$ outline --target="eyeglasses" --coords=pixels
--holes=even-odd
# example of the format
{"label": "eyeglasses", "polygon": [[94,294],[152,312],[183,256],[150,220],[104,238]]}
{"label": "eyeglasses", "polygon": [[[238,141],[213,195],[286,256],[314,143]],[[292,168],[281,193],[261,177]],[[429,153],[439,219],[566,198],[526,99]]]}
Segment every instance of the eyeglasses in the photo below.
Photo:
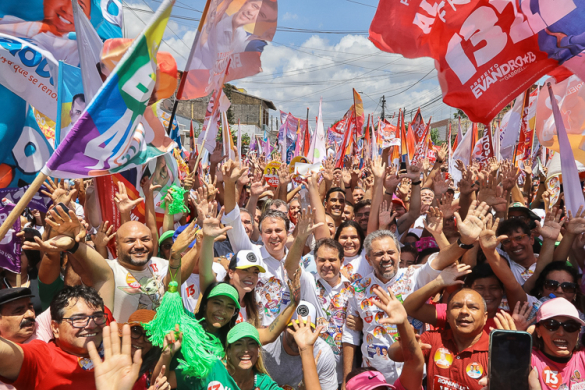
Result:
{"label": "eyeglasses", "polygon": [[527,238],[527,234],[522,234],[515,237],[509,238],[511,239],[506,239],[502,241],[502,245],[506,246],[510,244],[512,241],[512,240],[516,242],[516,243],[520,243],[526,236]]}
{"label": "eyeglasses", "polygon": [[574,283],[568,282],[559,283],[558,281],[552,280],[545,280],[544,284],[544,288],[545,287],[549,289],[555,290],[560,286],[563,292],[568,293],[575,293],[578,287],[578,285]]}
{"label": "eyeglasses", "polygon": [[76,316],[67,318],[63,318],[64,320],[68,320],[74,328],[85,328],[89,323],[90,319],[93,319],[96,325],[100,326],[105,324],[107,319],[104,313],[100,313],[89,316]]}
{"label": "eyeglasses", "polygon": [[171,249],[173,244],[169,243],[166,243],[161,245],[161,249],[165,250],[169,250]]}
{"label": "eyeglasses", "polygon": [[141,326],[132,326],[131,329],[131,338],[134,339],[139,339],[145,336],[147,334]]}
{"label": "eyeglasses", "polygon": [[553,332],[558,330],[562,326],[565,331],[569,333],[573,333],[578,331],[582,328],[580,324],[573,320],[569,320],[562,323],[553,319],[544,320],[538,323],[549,331]]}

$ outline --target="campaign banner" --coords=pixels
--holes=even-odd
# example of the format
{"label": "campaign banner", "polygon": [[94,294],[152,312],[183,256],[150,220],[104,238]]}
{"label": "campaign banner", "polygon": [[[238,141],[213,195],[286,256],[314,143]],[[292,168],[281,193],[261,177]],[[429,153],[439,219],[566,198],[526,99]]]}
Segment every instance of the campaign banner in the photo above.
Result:
{"label": "campaign banner", "polygon": [[[33,210],[37,210],[41,212],[46,213],[48,209],[52,204],[52,199],[48,196],[44,195],[41,191],[43,190],[47,190],[44,185],[34,194],[34,195],[27,207]],[[19,201],[26,191],[28,190],[29,186],[23,186],[25,187],[13,188],[4,188],[0,189],[0,199],[6,199],[15,204]]]}
{"label": "campaign banner", "polygon": [[55,132],[55,148],[59,145],[80,117],[86,107],[86,101],[83,86],[81,69],[67,64],[59,60],[58,104],[56,125]]}
{"label": "campaign banner", "polygon": [[507,1],[479,0],[475,1],[463,0],[444,2],[421,0],[381,0],[370,27],[370,39],[380,50],[401,54],[407,58],[430,57],[434,59],[445,104],[462,109],[472,121],[486,124],[512,100],[544,75],[554,71],[561,65],[584,79],[585,69],[583,51],[583,38],[585,30],[585,2],[572,0],[515,0]]}
{"label": "campaign banner", "polygon": [[276,0],[236,0],[230,1],[210,0],[202,17],[205,23],[199,26],[187,63],[177,98],[181,100],[188,100],[207,96],[222,86],[221,78],[229,66],[225,82],[254,75],[262,71],[260,58],[267,41],[271,41],[276,31],[277,24],[278,8]]}
{"label": "campaign banner", "polygon": [[148,142],[153,140],[145,132],[144,128],[140,123],[156,85],[156,54],[161,42],[175,0],[165,0],[153,17],[152,21],[134,41],[91,102],[42,170],[46,175],[59,178],[78,178],[107,175],[135,167],[172,150],[172,145],[155,145]]}
{"label": "campaign banner", "polygon": [[57,79],[58,63],[50,52],[20,38],[0,33],[0,83],[53,120],[57,118]]}
{"label": "campaign banner", "polygon": [[[14,273],[20,273],[21,263],[21,239],[15,235],[21,230],[20,218],[17,218],[13,226],[8,231],[4,237],[0,242],[0,269],[5,269]],[[8,216],[15,206],[14,204],[3,199],[0,199],[0,225],[4,223]]]}
{"label": "campaign banner", "polygon": [[387,120],[379,121],[378,132],[378,136],[381,141],[379,145],[383,150],[391,146],[401,146],[401,140],[398,134],[398,128]]}
{"label": "campaign banner", "polygon": [[472,159],[477,162],[482,166],[485,166],[490,158],[494,157],[494,149],[492,136],[491,125],[485,128],[483,136],[476,144],[472,153]]}

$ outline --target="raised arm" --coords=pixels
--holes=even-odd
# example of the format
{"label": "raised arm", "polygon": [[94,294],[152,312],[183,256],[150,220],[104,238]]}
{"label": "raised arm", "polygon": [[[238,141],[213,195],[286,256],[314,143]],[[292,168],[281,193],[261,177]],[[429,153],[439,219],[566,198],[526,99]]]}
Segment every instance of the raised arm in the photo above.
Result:
{"label": "raised arm", "polygon": [[303,371],[303,381],[306,390],[321,390],[321,389],[316,362],[314,356],[314,345],[320,334],[324,326],[318,326],[313,332],[310,325],[311,321],[310,315],[306,322],[302,321],[298,322],[293,322],[293,326],[294,330],[289,329],[287,330],[294,338],[300,354]]}
{"label": "raised arm", "polygon": [[423,221],[425,228],[433,237],[437,243],[439,249],[447,248],[450,244],[443,232],[443,213],[439,208],[435,207],[430,207],[425,219]]}
{"label": "raised arm", "polygon": [[404,302],[403,305],[408,315],[426,323],[436,326],[437,318],[437,312],[435,306],[426,302],[445,288],[449,286],[457,285],[461,285],[465,282],[461,278],[471,272],[471,267],[464,264],[453,264],[441,271],[438,277],[432,281],[409,295]]}
{"label": "raised arm", "polygon": [[164,279],[165,288],[167,288],[169,283],[174,280],[180,286],[185,279],[192,273],[193,268],[193,264],[182,263],[182,254],[196,238],[197,230],[195,226],[195,221],[192,221],[178,236],[172,246],[167,273]]}
{"label": "raised arm", "polygon": [[377,230],[379,226],[379,213],[377,212],[380,208],[384,195],[384,182],[386,174],[386,164],[382,162],[381,156],[371,162],[371,170],[374,177],[374,181],[372,193],[372,200],[370,217],[369,218],[367,228],[367,235]]}
{"label": "raised arm", "polygon": [[142,187],[145,198],[145,225],[150,229],[153,240],[154,253],[158,253],[158,241],[159,235],[156,221],[156,217],[154,201],[154,190],[162,188],[162,186],[152,184],[152,176],[142,182]]}
{"label": "raised arm", "polygon": [[311,233],[321,225],[321,223],[317,224],[313,223],[313,214],[311,209],[309,206],[308,210],[304,209],[300,213],[296,227],[297,231],[297,236],[294,241],[286,258],[284,265],[288,275],[293,275],[297,270],[302,256],[305,243]]}
{"label": "raised arm", "polygon": [[414,328],[409,324],[407,312],[399,300],[394,295],[390,289],[386,292],[379,287],[375,287],[374,292],[381,300],[373,300],[373,303],[379,308],[385,312],[387,316],[379,320],[380,325],[396,325],[400,338],[399,344],[404,365],[399,379],[402,386],[407,390],[420,390],[422,386],[422,382],[424,369],[424,358],[420,347],[415,337]]}
{"label": "raised arm", "polygon": [[[216,279],[213,271],[214,251],[214,242],[215,238],[227,232],[233,228],[230,226],[220,227],[220,222],[222,214],[221,209],[219,214],[217,214],[217,204],[214,202],[205,213],[202,225],[202,234],[201,255],[199,264],[200,286],[200,291],[205,291],[209,285],[213,283]],[[205,210],[198,209],[199,213],[203,214]]]}
{"label": "raised arm", "polygon": [[422,167],[420,163],[413,165],[407,164],[407,173],[401,175],[401,178],[405,178],[410,179],[412,183],[410,203],[409,211],[397,220],[397,228],[399,233],[405,232],[416,220],[420,216],[421,202],[421,198],[420,194],[421,190],[421,169]]}
{"label": "raised arm", "polygon": [[114,196],[114,201],[120,213],[121,217],[120,225],[130,221],[131,219],[131,212],[134,207],[143,201],[143,198],[138,198],[134,200],[131,200],[128,195],[125,185],[122,181],[118,181],[118,193]]}

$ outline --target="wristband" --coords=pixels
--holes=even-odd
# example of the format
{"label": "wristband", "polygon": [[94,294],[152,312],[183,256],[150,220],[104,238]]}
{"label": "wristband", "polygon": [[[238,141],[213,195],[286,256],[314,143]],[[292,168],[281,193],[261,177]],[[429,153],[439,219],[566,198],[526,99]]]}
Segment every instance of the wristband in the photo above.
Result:
{"label": "wristband", "polygon": [[65,252],[67,252],[73,254],[78,250],[79,246],[79,242],[75,241],[74,246],[70,249]]}
{"label": "wristband", "polygon": [[385,194],[391,196],[395,195],[392,193],[387,192],[389,191],[385,191]]}
{"label": "wristband", "polygon": [[467,249],[468,250],[473,248],[475,246],[472,244],[465,244],[461,242],[460,238],[458,238],[457,241],[458,246],[463,249]]}
{"label": "wristband", "polygon": [[420,180],[416,182],[412,182],[411,185],[420,185],[421,184],[421,180]]}

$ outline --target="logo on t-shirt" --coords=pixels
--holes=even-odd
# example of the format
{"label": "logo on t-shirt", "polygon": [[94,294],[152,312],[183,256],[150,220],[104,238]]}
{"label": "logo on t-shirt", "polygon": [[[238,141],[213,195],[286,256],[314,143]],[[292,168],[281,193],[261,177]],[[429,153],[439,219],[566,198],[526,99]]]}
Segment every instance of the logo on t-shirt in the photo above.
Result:
{"label": "logo on t-shirt", "polygon": [[207,387],[207,390],[227,390],[223,384],[218,381],[213,381],[209,383]]}
{"label": "logo on t-shirt", "polygon": [[562,374],[556,370],[552,370],[549,366],[546,366],[543,370],[541,379],[542,378],[543,379],[546,385],[553,389],[559,389],[559,388],[562,383]]}

